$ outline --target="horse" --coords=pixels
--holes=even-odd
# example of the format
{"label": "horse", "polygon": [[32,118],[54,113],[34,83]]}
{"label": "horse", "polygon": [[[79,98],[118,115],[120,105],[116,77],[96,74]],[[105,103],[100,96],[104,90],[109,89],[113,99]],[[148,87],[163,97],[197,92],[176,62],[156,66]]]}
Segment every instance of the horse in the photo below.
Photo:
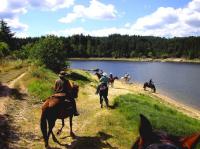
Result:
{"label": "horse", "polygon": [[120,79],[116,76],[115,77],[111,77],[113,78],[109,77],[109,85],[110,83],[112,88],[114,83],[114,82],[116,79]]}
{"label": "horse", "polygon": [[[62,125],[61,129],[59,129],[57,134],[60,133],[61,133],[62,129],[64,126],[64,119],[68,117],[69,117],[70,127],[70,136],[73,137],[75,136],[72,129],[72,121],[74,113],[73,105],[71,104],[73,103],[68,100],[64,100],[64,101],[58,96],[62,96],[62,93],[58,93],[58,94],[48,97],[45,101],[42,106],[42,111],[40,121],[40,126],[45,144],[45,148],[49,146],[48,141],[51,134],[54,139],[55,137],[52,130],[54,128],[56,120],[59,119],[63,120],[62,121]],[[73,85],[72,91],[68,98],[70,98],[74,100],[78,97],[79,86],[77,85]],[[47,122],[48,124],[48,132],[47,129]]]}
{"label": "horse", "polygon": [[140,135],[134,144],[131,149],[194,149],[200,139],[200,132],[196,134],[190,135],[192,136],[183,137],[179,137],[170,135],[165,132],[157,131],[152,129],[152,126],[150,122],[144,115],[140,114],[140,124],[139,131]]}
{"label": "horse", "polygon": [[131,80],[131,76],[129,75],[130,76],[125,76],[120,78],[120,80],[121,80],[126,83],[127,83]]}
{"label": "horse", "polygon": [[156,92],[156,88],[154,84],[147,82],[145,82],[143,86],[144,90],[146,90],[146,87],[152,88],[150,89],[155,93]]}
{"label": "horse", "polygon": [[103,98],[105,102],[107,107],[109,107],[109,103],[108,99],[107,95],[108,97],[108,86],[105,84],[101,84],[99,87],[98,92],[100,99],[100,104],[102,109],[103,107]]}
{"label": "horse", "polygon": [[98,78],[99,80],[102,76],[102,74],[97,72],[95,74]]}

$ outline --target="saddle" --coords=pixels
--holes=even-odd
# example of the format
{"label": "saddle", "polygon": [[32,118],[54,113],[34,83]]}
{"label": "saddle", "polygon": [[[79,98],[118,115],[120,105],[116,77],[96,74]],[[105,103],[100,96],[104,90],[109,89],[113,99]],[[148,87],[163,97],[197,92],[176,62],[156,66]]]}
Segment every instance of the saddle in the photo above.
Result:
{"label": "saddle", "polygon": [[107,89],[107,85],[103,84],[101,84],[100,87],[100,91]]}

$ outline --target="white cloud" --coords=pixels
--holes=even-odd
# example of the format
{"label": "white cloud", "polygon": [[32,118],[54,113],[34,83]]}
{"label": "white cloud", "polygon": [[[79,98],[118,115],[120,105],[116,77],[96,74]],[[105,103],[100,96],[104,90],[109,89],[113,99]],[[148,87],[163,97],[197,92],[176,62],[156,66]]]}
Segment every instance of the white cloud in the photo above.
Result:
{"label": "white cloud", "polygon": [[177,9],[170,7],[162,7],[158,8],[155,12],[149,15],[140,18],[134,23],[132,25],[130,29],[131,33],[134,33],[142,35],[147,35],[162,36],[169,37],[180,36],[178,37],[185,36],[196,36],[200,35],[200,0],[194,0],[190,2],[189,2],[187,6],[183,8],[177,8]]}
{"label": "white cloud", "polygon": [[[158,8],[155,12],[146,16],[139,18],[133,23],[127,23],[121,27],[117,27],[105,28],[93,30],[87,30],[83,28],[75,28],[67,29],[63,31],[53,32],[57,35],[61,35],[66,36],[75,34],[82,33],[86,35],[99,36],[108,36],[109,34],[120,33],[118,34],[140,35],[155,36],[168,37],[172,37],[177,36],[175,37],[192,36],[200,36],[200,0],[193,0],[184,7],[182,8],[162,7]],[[83,6],[75,6],[73,12],[67,15],[66,17],[59,20],[60,22],[69,23],[79,18],[85,18],[98,19],[101,13],[95,14],[95,11],[92,14],[90,11],[92,4],[87,8]],[[99,1],[93,0],[90,2],[97,2]],[[115,10],[114,5],[112,10]],[[97,8],[96,8],[92,10],[98,10]],[[109,11],[113,12],[117,13],[115,11]],[[117,15],[113,15],[113,17]]]}
{"label": "white cloud", "polygon": [[116,10],[114,6],[115,5],[109,4],[104,4],[100,2],[97,0],[91,0],[90,3],[89,7],[86,7],[82,5],[75,5],[73,8],[73,12],[68,14],[64,17],[60,19],[59,18],[59,22],[66,23],[70,23],[74,21],[79,18],[94,19],[105,19],[107,20],[116,18],[117,11]]}
{"label": "white cloud", "polygon": [[0,7],[0,19],[4,19],[13,30],[18,32],[21,31],[25,31],[28,29],[28,25],[20,22],[19,19],[20,15],[27,13],[28,9],[35,8],[48,11],[53,11],[64,8],[67,8],[73,5],[74,4],[74,0],[1,0]]}
{"label": "white cloud", "polygon": [[5,19],[5,20],[13,30],[18,31],[27,31],[28,29],[28,25],[24,24],[18,21],[20,20],[18,18],[14,18],[12,19]]}
{"label": "white cloud", "polygon": [[28,0],[29,5],[34,8],[40,8],[44,10],[48,10],[55,11],[59,9],[65,8],[69,8],[70,6],[74,5],[74,0]]}

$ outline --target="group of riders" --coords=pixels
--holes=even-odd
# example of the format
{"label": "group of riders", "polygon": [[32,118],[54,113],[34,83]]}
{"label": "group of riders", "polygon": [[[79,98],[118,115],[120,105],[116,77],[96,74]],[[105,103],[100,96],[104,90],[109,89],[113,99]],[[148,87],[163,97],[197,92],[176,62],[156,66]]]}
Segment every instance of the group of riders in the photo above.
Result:
{"label": "group of riders", "polygon": [[[59,78],[60,79],[56,80],[54,90],[56,95],[63,101],[67,99],[69,101],[70,101],[74,110],[74,116],[78,116],[79,114],[77,110],[77,108],[76,103],[74,98],[70,98],[70,96],[72,93],[72,89],[73,85],[67,78],[69,74],[64,71],[61,71],[59,74]],[[102,70],[99,69],[95,71],[98,71],[101,75],[101,76],[99,80],[99,83],[96,90],[96,94],[99,94],[100,96],[100,104],[102,109],[103,107],[103,98],[105,102],[106,103],[106,107],[109,107],[108,93],[108,89],[109,83],[113,88],[114,78],[112,73],[110,73],[108,77],[107,73],[102,71]],[[130,77],[131,76],[127,73],[125,73],[124,78],[128,80]],[[153,82],[151,78],[148,83],[150,84],[148,85],[153,84]]]}

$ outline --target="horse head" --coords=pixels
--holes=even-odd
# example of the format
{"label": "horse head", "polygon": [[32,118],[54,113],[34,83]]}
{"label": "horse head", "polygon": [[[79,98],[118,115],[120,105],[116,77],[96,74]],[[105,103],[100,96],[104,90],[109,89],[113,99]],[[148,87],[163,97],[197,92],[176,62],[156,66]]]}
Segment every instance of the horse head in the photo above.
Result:
{"label": "horse head", "polygon": [[200,133],[191,135],[192,136],[184,137],[178,137],[170,135],[164,132],[161,132],[153,130],[150,122],[145,116],[141,114],[140,117],[141,120],[139,130],[140,136],[132,147],[132,149],[194,149],[195,146],[200,138]]}

